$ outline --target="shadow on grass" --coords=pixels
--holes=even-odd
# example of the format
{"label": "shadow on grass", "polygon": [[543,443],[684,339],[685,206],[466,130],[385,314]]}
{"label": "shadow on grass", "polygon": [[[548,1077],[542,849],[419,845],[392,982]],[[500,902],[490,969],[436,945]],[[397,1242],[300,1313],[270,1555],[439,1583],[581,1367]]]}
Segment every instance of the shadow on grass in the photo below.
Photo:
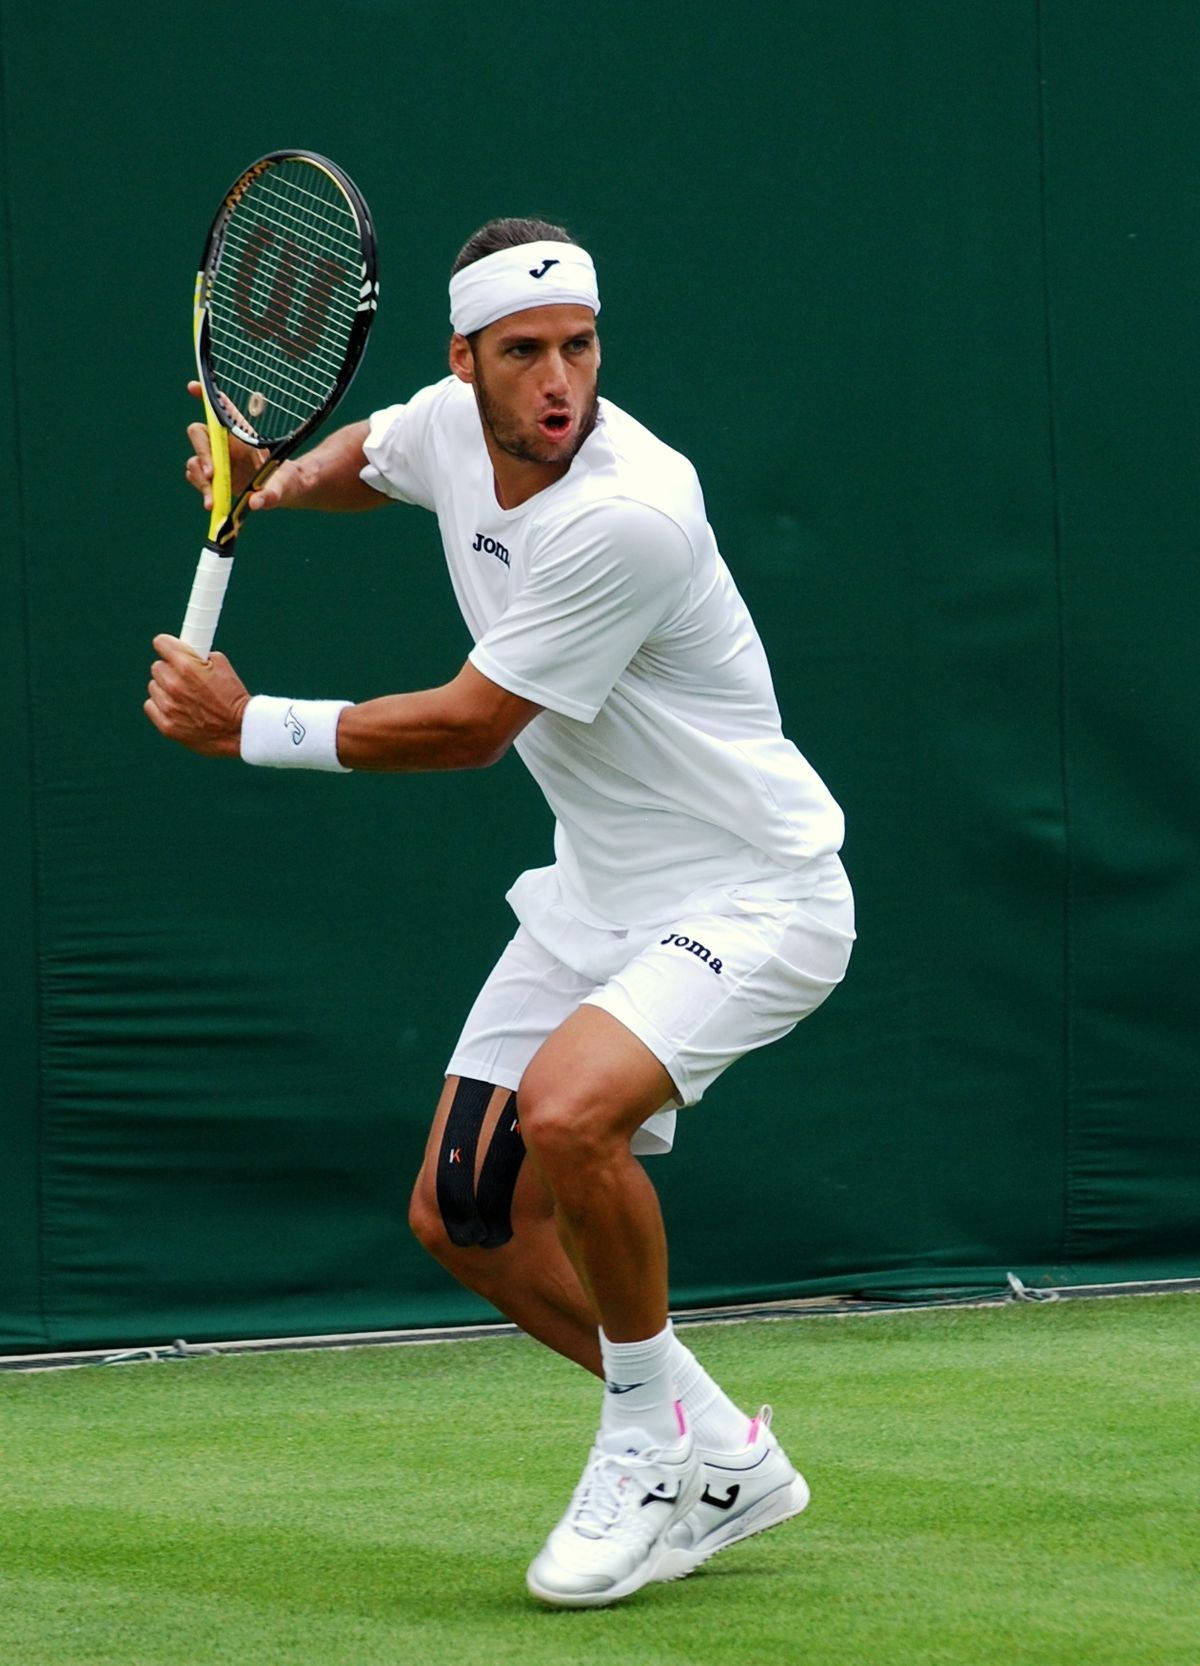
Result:
{"label": "shadow on grass", "polygon": [[[64,1510],[34,1506],[9,1522],[0,1569],[27,1579],[73,1580],[138,1597],[204,1599],[242,1610],[405,1625],[441,1624],[468,1609],[473,1621],[562,1614],[533,1601],[525,1590],[525,1569],[535,1547],[513,1548],[509,1528],[502,1549],[482,1533],[455,1549],[411,1538],[385,1543],[319,1531],[303,1524],[282,1524],[269,1530],[210,1520],[162,1519],[98,1508]],[[645,1587],[621,1608],[673,1602],[672,1593],[732,1591],[771,1577],[771,1569],[760,1561],[733,1559],[701,1568],[688,1579]]]}

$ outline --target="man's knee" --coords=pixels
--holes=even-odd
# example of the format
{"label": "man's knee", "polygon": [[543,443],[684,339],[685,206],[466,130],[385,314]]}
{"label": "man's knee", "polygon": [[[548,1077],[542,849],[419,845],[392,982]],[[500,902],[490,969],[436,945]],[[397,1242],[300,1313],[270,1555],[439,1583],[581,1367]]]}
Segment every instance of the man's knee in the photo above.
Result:
{"label": "man's knee", "polygon": [[437,1259],[442,1259],[450,1244],[437,1202],[434,1183],[423,1167],[417,1178],[410,1197],[408,1213],[409,1228],[419,1243]]}
{"label": "man's knee", "polygon": [[672,1100],[674,1086],[664,1066],[641,1040],[603,1010],[585,1004],[567,1019],[539,1049],[524,1072],[518,1092],[522,1125],[527,1145],[548,1177],[554,1173],[553,1190],[574,1172],[627,1157],[631,1140],[640,1124]]}
{"label": "man's knee", "polygon": [[620,1136],[612,1132],[596,1108],[576,1090],[562,1083],[543,1088],[536,1080],[527,1087],[523,1080],[520,1092],[521,1125],[527,1147],[543,1169],[549,1173],[587,1166],[604,1155],[611,1145],[620,1143]]}
{"label": "man's knee", "polygon": [[464,1078],[457,1082],[435,1152],[427,1159],[413,1192],[409,1215],[410,1225],[417,1239],[440,1260],[451,1249],[499,1248],[513,1237],[512,1211],[515,1188],[525,1151],[513,1093],[504,1094],[489,1083]]}

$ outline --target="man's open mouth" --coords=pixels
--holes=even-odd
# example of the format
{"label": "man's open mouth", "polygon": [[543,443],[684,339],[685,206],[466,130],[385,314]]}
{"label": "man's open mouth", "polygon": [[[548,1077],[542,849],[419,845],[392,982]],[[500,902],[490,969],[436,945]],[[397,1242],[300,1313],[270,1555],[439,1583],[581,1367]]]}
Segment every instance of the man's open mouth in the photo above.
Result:
{"label": "man's open mouth", "polygon": [[561,437],[569,430],[571,423],[569,412],[551,412],[541,418],[539,425],[553,437]]}

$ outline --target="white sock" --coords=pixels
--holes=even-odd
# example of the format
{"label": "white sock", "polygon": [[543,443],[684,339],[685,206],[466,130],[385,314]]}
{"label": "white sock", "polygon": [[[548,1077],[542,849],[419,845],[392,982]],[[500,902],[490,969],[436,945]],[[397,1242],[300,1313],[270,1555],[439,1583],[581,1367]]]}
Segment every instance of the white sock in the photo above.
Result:
{"label": "white sock", "polygon": [[683,1406],[688,1425],[692,1430],[698,1445],[713,1451],[724,1452],[740,1451],[747,1446],[752,1420],[734,1404],[676,1336],[672,1335],[671,1369],[676,1393]]}
{"label": "white sock", "polygon": [[632,1430],[643,1431],[648,1441],[633,1444],[676,1445],[682,1434],[672,1370],[673,1334],[669,1323],[661,1333],[643,1340],[615,1344],[600,1330],[600,1345],[605,1374],[605,1390],[600,1432],[602,1437]]}

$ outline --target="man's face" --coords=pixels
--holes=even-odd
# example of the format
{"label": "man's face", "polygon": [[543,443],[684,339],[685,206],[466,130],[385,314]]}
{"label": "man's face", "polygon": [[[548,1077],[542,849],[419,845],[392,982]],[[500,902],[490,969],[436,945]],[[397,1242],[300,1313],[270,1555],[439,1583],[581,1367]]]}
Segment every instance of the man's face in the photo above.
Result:
{"label": "man's face", "polygon": [[584,305],[548,305],[513,314],[481,330],[472,350],[463,339],[482,422],[497,446],[508,455],[525,462],[547,465],[568,465],[596,423],[597,407],[597,379],[600,356],[593,312]]}

